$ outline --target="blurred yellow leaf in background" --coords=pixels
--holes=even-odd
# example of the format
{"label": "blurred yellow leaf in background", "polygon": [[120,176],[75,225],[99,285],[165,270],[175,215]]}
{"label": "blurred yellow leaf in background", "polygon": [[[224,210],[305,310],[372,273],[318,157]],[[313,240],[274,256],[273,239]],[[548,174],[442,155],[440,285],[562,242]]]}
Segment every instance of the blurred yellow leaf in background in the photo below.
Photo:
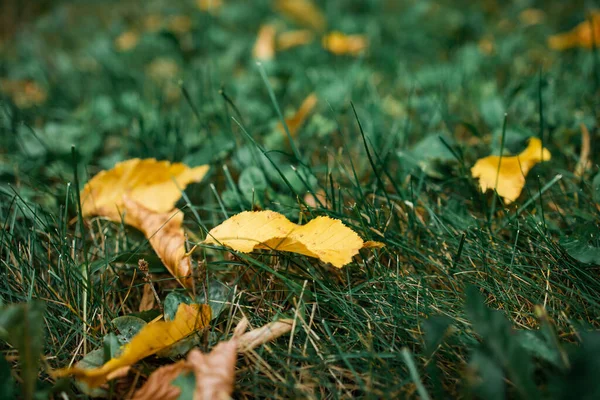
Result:
{"label": "blurred yellow leaf in background", "polygon": [[209,232],[204,243],[209,244],[221,244],[240,252],[247,253],[257,249],[262,249],[292,252],[318,258],[324,262],[330,263],[334,266],[340,268],[352,261],[352,257],[363,247],[364,242],[353,230],[345,226],[341,221],[324,216],[318,217],[301,226],[290,222],[284,215],[271,211],[264,211],[250,212],[246,211],[233,216]]}
{"label": "blurred yellow leaf in background", "polygon": [[334,31],[323,37],[322,42],[324,48],[334,54],[339,55],[350,55],[357,56],[364,52],[368,46],[368,41],[364,35],[347,35],[338,31]]}
{"label": "blurred yellow leaf in background", "polygon": [[269,24],[265,24],[260,27],[255,44],[253,48],[253,57],[258,60],[265,61],[272,60],[275,56],[275,40],[276,30],[275,26]]}
{"label": "blurred yellow leaf in background", "polygon": [[[299,129],[305,121],[317,103],[317,99],[316,94],[312,93],[307,96],[297,111],[296,114],[289,118],[286,118],[286,124],[290,133],[292,137],[295,137]],[[279,129],[285,133],[285,129],[281,123],[279,123]]]}
{"label": "blurred yellow leaf in background", "polygon": [[308,30],[296,30],[292,31],[283,32],[277,36],[277,50],[285,50],[310,43],[314,39],[314,35],[312,31]]}
{"label": "blurred yellow leaf in background", "polygon": [[489,156],[478,160],[471,169],[472,176],[479,179],[479,184],[482,192],[495,188],[499,196],[503,197],[506,204],[508,204],[518,199],[525,184],[525,178],[529,171],[539,162],[550,160],[551,154],[546,148],[542,148],[541,140],[537,138],[530,138],[527,148],[517,156]]}
{"label": "blurred yellow leaf in background", "polygon": [[311,0],[276,0],[276,8],[279,12],[293,20],[299,24],[309,27],[318,31],[324,30],[326,26],[326,21],[325,17],[317,6]]}
{"label": "blurred yellow leaf in background", "polygon": [[564,50],[576,47],[581,47],[591,49],[595,45],[600,47],[600,12],[595,11],[590,14],[589,19],[579,24],[570,31],[552,36],[548,39],[548,44],[550,48],[557,50]]}

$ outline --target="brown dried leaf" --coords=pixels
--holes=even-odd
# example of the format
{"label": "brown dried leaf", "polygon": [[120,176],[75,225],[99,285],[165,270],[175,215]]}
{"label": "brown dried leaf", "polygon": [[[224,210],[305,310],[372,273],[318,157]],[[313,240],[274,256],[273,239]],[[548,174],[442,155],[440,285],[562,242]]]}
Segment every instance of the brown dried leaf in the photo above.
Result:
{"label": "brown dried leaf", "polygon": [[180,374],[192,371],[191,365],[185,360],[178,361],[179,362],[161,367],[154,371],[144,385],[134,393],[132,400],[152,400],[156,399],[167,400],[176,400],[179,396],[182,390],[178,387],[171,384]]}
{"label": "brown dried leaf", "polygon": [[293,324],[293,319],[283,319],[278,321],[272,322],[259,328],[255,329],[240,336],[238,340],[238,352],[247,352],[263,344],[273,340],[291,331]]}
{"label": "brown dried leaf", "polygon": [[197,349],[193,349],[188,355],[187,359],[188,363],[192,365],[196,378],[196,386],[194,396],[194,400],[230,399],[234,387],[235,377],[235,366],[237,359],[237,349],[238,343],[236,338],[228,341],[219,343],[209,354],[203,354]]}
{"label": "brown dried leaf", "polygon": [[147,311],[153,309],[155,305],[155,299],[154,292],[152,288],[152,283],[145,283],[143,290],[143,294],[140,302],[139,309],[140,312]]}
{"label": "brown dried leaf", "polygon": [[144,233],[154,250],[170,273],[185,287],[191,287],[192,283],[191,269],[191,259],[190,255],[186,253],[184,232],[182,228],[183,214],[181,211],[176,209],[166,213],[160,213],[154,212],[143,206],[137,202],[124,196],[123,203],[129,223]]}

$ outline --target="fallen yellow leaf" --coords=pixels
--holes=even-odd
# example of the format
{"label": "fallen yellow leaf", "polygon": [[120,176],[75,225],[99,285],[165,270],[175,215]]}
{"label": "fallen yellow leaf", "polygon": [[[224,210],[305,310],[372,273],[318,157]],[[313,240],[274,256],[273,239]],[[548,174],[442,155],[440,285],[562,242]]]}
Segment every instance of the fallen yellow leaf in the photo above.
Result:
{"label": "fallen yellow leaf", "polygon": [[134,395],[133,400],[149,400],[154,399],[173,400],[180,397],[181,389],[171,384],[179,375],[193,372],[195,376],[195,382],[194,399],[229,399],[233,391],[235,379],[235,367],[238,352],[243,353],[251,350],[286,333],[290,332],[294,322],[288,319],[273,322],[244,334],[248,324],[247,318],[243,318],[236,328],[233,337],[228,341],[219,343],[209,354],[202,354],[198,349],[194,349],[189,352],[186,360],[159,368],[151,374],[148,380]]}
{"label": "fallen yellow leaf", "polygon": [[368,46],[368,41],[364,35],[347,35],[340,32],[334,31],[323,37],[322,44],[325,49],[337,55],[342,55],[346,54],[356,56],[360,55]]}
{"label": "fallen yellow leaf", "polygon": [[318,258],[324,262],[330,263],[336,267],[340,268],[352,261],[352,257],[363,247],[363,240],[351,229],[345,226],[341,221],[323,216],[315,218],[305,225],[301,226],[291,222],[284,216],[274,211],[264,211],[250,212],[246,211],[233,216],[209,232],[204,242],[208,244],[221,244],[244,253],[248,253],[256,249],[265,249],[292,252]]}
{"label": "fallen yellow leaf", "polygon": [[578,25],[570,31],[552,36],[548,39],[548,44],[552,49],[559,50],[564,50],[576,47],[581,47],[591,49],[595,43],[598,47],[600,44],[600,11],[591,12],[590,19],[583,22]]}
{"label": "fallen yellow leaf", "polygon": [[320,31],[324,30],[327,21],[317,6],[311,0],[277,0],[276,5],[276,9],[283,14],[300,24],[311,28]]}
{"label": "fallen yellow leaf", "polygon": [[527,148],[517,156],[489,156],[478,160],[471,169],[471,173],[474,178],[479,178],[479,184],[482,192],[495,188],[499,196],[503,197],[507,204],[516,200],[519,196],[525,184],[525,178],[529,171],[539,162],[550,160],[551,154],[546,148],[542,148],[541,140],[537,138],[530,138]]}
{"label": "fallen yellow leaf", "polygon": [[[317,99],[316,94],[312,93],[308,96],[307,96],[299,108],[295,115],[291,117],[286,119],[286,124],[292,137],[296,136],[297,132],[304,122],[317,103]],[[285,133],[284,127],[279,122],[279,129]]]}
{"label": "fallen yellow leaf", "polygon": [[132,365],[140,360],[168,347],[197,331],[207,327],[211,317],[211,310],[209,305],[201,304],[188,305],[183,303],[179,305],[174,321],[160,321],[147,324],[123,348],[119,356],[110,360],[100,367],[92,369],[83,369],[76,366],[55,371],[54,377],[74,376],[93,388],[101,385],[110,379],[111,375],[116,376],[115,372]]}
{"label": "fallen yellow leaf", "polygon": [[277,50],[285,50],[310,43],[314,38],[314,34],[309,30],[295,30],[281,33],[277,37]]}
{"label": "fallen yellow leaf", "polygon": [[255,44],[253,50],[253,57],[258,60],[266,61],[271,60],[275,57],[275,41],[276,29],[273,25],[267,24],[261,26],[259,30]]}
{"label": "fallen yellow leaf", "polygon": [[[181,192],[189,183],[201,181],[209,169],[207,165],[192,168],[180,163],[170,163],[166,161],[158,161],[154,159],[132,159],[116,164],[112,170],[100,172],[87,183],[81,192],[82,212],[84,217],[97,215],[106,217],[115,222],[120,222],[124,207],[123,197],[124,195],[151,211],[161,213],[170,212],[181,196]],[[125,216],[125,223],[133,225],[131,217]]]}

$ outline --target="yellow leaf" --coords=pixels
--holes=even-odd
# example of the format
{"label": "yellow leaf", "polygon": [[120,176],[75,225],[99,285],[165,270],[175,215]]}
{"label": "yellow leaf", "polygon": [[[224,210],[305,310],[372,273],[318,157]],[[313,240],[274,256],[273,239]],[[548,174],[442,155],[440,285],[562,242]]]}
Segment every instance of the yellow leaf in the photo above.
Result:
{"label": "yellow leaf", "polygon": [[552,36],[548,39],[548,44],[550,48],[557,50],[564,50],[576,47],[581,47],[591,49],[595,43],[597,47],[600,43],[600,11],[596,11],[591,13],[590,17],[591,21],[587,20],[578,25],[570,31]]}
{"label": "yellow leaf", "polygon": [[276,5],[276,9],[283,14],[300,24],[311,28],[320,31],[324,30],[327,21],[317,6],[311,0],[277,0]]}
{"label": "yellow leaf", "polygon": [[325,36],[322,41],[323,47],[327,50],[337,55],[342,55],[346,54],[356,56],[360,55],[368,46],[368,41],[364,35],[347,35],[340,32],[334,31]]}
{"label": "yellow leaf", "polygon": [[257,212],[243,212],[232,217],[210,231],[204,243],[211,244],[222,244],[240,252],[247,253],[257,249],[266,249],[292,252],[318,258],[339,268],[352,261],[352,257],[357,254],[359,250],[363,245],[363,240],[352,230],[344,225],[341,221],[327,217],[318,217],[302,226],[290,222],[285,216],[273,211],[259,211]]}
{"label": "yellow leaf", "polygon": [[293,320],[287,319],[273,322],[244,334],[248,324],[247,318],[243,318],[236,328],[232,340],[220,343],[214,347],[210,353],[204,354],[197,349],[193,349],[188,353],[187,360],[159,368],[151,374],[148,380],[134,395],[133,400],[149,400],[158,398],[168,400],[180,398],[181,389],[171,384],[179,375],[193,372],[195,376],[195,383],[194,399],[229,399],[233,391],[235,379],[235,367],[238,352],[243,353],[251,350],[292,330]]}
{"label": "yellow leaf", "polygon": [[[317,99],[316,94],[312,93],[308,96],[307,96],[294,116],[286,119],[286,124],[292,137],[296,136],[297,132],[304,122],[317,103]],[[283,127],[280,122],[279,127],[280,130],[285,133],[284,127]]]}
{"label": "yellow leaf", "polygon": [[[100,172],[87,183],[81,193],[83,217],[87,217],[97,215],[106,217],[115,222],[120,222],[124,208],[123,195],[136,202],[151,211],[162,213],[170,211],[181,196],[181,192],[189,183],[201,181],[209,169],[207,165],[192,168],[180,163],[170,163],[166,161],[158,161],[154,159],[132,159],[117,164],[112,170]],[[125,216],[125,223],[131,224],[131,217]]]}
{"label": "yellow leaf", "polygon": [[191,260],[185,249],[185,238],[183,229],[181,227],[183,220],[183,213],[176,209],[166,213],[159,213],[151,211],[144,207],[140,204],[124,196],[123,200],[127,217],[130,224],[144,233],[152,247],[171,274],[185,287],[192,288],[191,271]]}
{"label": "yellow leaf", "polygon": [[253,57],[258,60],[266,61],[274,59],[275,53],[275,41],[276,29],[273,25],[267,24],[261,26],[259,30],[255,44],[253,50]]}
{"label": "yellow leaf", "polygon": [[502,157],[496,156],[489,156],[478,160],[471,169],[471,173],[474,178],[479,178],[479,184],[482,192],[495,188],[499,196],[503,197],[507,204],[516,200],[519,196],[525,184],[525,178],[528,172],[539,162],[550,160],[551,154],[546,148],[542,148],[541,140],[537,138],[530,138],[527,148],[517,156]]}
{"label": "yellow leaf", "polygon": [[131,50],[136,47],[139,41],[139,35],[137,32],[129,30],[124,32],[115,39],[115,46],[118,50],[123,52]]}
{"label": "yellow leaf", "polygon": [[111,375],[115,376],[115,372],[132,365],[142,359],[170,346],[193,333],[208,326],[211,316],[210,306],[204,304],[200,305],[196,304],[190,305],[182,303],[178,308],[174,321],[161,321],[150,323],[143,327],[122,350],[119,356],[110,360],[100,367],[92,369],[83,369],[76,366],[56,371],[54,377],[62,377],[71,375],[83,381],[92,388],[101,385],[110,379]]}
{"label": "yellow leaf", "polygon": [[309,30],[296,30],[292,31],[284,32],[278,35],[277,40],[277,50],[285,50],[310,43],[314,38],[314,34]]}

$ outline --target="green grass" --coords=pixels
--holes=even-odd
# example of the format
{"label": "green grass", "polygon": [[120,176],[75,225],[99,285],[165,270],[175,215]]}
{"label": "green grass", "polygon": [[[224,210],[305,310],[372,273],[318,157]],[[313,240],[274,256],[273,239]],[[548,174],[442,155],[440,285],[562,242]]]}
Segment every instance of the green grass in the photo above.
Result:
{"label": "green grass", "polygon": [[[196,165],[211,163],[211,174],[200,184],[191,186],[178,206],[184,210],[190,248],[227,217],[254,208],[277,210],[298,223],[322,214],[338,218],[366,239],[385,242],[383,250],[362,250],[353,263],[339,270],[303,256],[273,252],[243,255],[200,245],[194,254],[198,295],[222,281],[232,289],[228,307],[211,323],[210,334],[200,337],[201,350],[227,339],[232,325],[245,315],[255,327],[283,317],[296,318],[297,331],[238,359],[234,397],[321,398],[505,398],[558,398],[597,398],[600,387],[594,378],[600,352],[600,293],[598,225],[598,137],[599,54],[582,48],[559,53],[547,49],[546,37],[582,22],[588,8],[529,0],[505,6],[495,2],[335,0],[321,4],[331,30],[367,34],[370,51],[358,58],[331,55],[321,48],[318,39],[309,45],[277,53],[276,60],[257,66],[250,53],[260,24],[276,22],[282,31],[299,27],[274,11],[270,1],[229,1],[214,15],[197,10],[190,2],[156,1],[142,8],[132,2],[58,2],[2,45],[1,78],[34,80],[48,93],[45,102],[33,107],[18,106],[6,92],[0,100],[0,298],[5,307],[0,315],[5,397],[15,381],[22,396],[32,394],[31,368],[36,369],[35,345],[43,344],[37,387],[38,396],[85,396],[68,380],[54,382],[48,371],[74,363],[96,348],[103,348],[115,317],[137,313],[144,280],[136,268],[139,258],[147,259],[160,297],[179,290],[139,231],[101,219],[79,219],[78,190],[96,173],[130,157],[152,157]],[[480,191],[469,170],[477,159],[501,150],[517,154],[530,136],[541,137],[553,159],[532,169],[520,200],[509,205]],[[190,15],[192,30],[181,35],[166,29],[143,33],[135,50],[117,52],[112,41],[126,29],[142,29],[146,15]],[[320,101],[292,144],[276,127],[282,116],[291,115],[311,91]],[[582,122],[592,134],[591,167],[580,177],[574,173],[580,155]],[[162,81],[150,78],[148,66],[158,57],[178,64],[177,75]],[[525,8],[544,10],[542,22],[528,26],[518,17]],[[150,358],[137,365],[143,376],[170,360]],[[112,397],[123,397],[133,382],[132,376],[112,385]],[[313,208],[305,203],[306,193],[324,193],[327,201]],[[44,311],[43,329],[27,321]],[[486,53],[484,39],[494,44]]]}

